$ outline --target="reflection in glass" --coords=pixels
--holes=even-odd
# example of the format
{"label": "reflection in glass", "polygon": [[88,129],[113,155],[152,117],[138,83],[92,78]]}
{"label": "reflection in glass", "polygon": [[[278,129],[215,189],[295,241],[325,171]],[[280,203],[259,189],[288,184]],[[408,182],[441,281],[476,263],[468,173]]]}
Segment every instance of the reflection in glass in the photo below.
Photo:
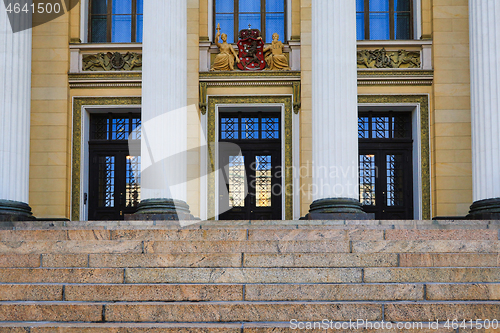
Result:
{"label": "reflection in glass", "polygon": [[115,179],[115,156],[100,156],[99,159],[98,187],[98,207],[115,207],[115,197],[114,199],[115,185],[114,181]]}
{"label": "reflection in glass", "polygon": [[137,207],[140,200],[140,182],[141,160],[141,156],[127,156],[126,159],[126,207]]}
{"label": "reflection in glass", "polygon": [[264,156],[256,156],[255,167],[255,175],[256,179],[255,183],[256,197],[256,207],[271,207],[272,183],[272,174],[271,155],[266,155]]}
{"label": "reflection in glass", "polygon": [[235,207],[245,207],[245,173],[244,156],[239,155],[237,156],[229,156],[229,202],[230,206]]}
{"label": "reflection in glass", "polygon": [[403,201],[403,155],[386,155],[387,185],[387,206],[401,206],[404,204]]}
{"label": "reflection in glass", "polygon": [[363,205],[368,206],[372,205],[373,207],[376,203],[375,199],[375,181],[377,174],[377,170],[375,164],[375,155],[359,155],[359,168],[360,190],[360,201]]}

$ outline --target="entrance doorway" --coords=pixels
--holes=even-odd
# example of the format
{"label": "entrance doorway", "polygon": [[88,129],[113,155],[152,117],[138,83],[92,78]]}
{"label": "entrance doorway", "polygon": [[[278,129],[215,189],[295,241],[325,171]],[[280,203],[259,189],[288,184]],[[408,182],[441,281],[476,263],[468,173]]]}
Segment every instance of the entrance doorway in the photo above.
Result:
{"label": "entrance doorway", "polygon": [[383,220],[404,219],[413,219],[413,174],[412,151],[413,142],[412,133],[411,112],[360,112],[358,119],[360,200],[366,212],[375,214],[375,218]]}
{"label": "entrance doorway", "polygon": [[91,115],[89,149],[89,195],[88,199],[89,207],[89,220],[123,220],[125,214],[133,214],[140,200],[140,179],[141,157],[129,154],[129,138],[140,140],[140,130],[141,122],[140,115],[136,113],[122,114],[111,114],[97,114]]}
{"label": "entrance doorway", "polygon": [[[274,112],[223,112],[219,120],[219,143],[230,143],[238,145],[241,151],[241,155],[231,149],[226,151],[220,144],[219,155],[219,164],[224,170],[223,175],[224,179],[221,186],[226,186],[228,195],[220,194],[219,199],[219,220],[282,220],[282,176],[281,163],[282,159],[281,152],[281,114]],[[227,206],[233,207],[225,212]]]}

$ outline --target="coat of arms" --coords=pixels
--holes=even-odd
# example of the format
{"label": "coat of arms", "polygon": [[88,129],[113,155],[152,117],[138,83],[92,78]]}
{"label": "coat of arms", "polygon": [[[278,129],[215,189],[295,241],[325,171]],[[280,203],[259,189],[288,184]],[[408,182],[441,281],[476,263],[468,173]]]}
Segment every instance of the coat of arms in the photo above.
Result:
{"label": "coat of arms", "polygon": [[257,29],[249,29],[240,30],[239,37],[238,46],[240,63],[236,66],[241,70],[263,70],[266,66],[264,55],[264,43],[260,35],[260,31]]}

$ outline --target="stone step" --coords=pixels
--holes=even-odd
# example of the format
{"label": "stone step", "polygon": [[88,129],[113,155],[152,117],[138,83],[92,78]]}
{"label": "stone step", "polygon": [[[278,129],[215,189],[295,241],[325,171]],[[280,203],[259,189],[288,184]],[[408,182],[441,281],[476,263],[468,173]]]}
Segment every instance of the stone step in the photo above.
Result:
{"label": "stone step", "polygon": [[412,229],[386,230],[357,228],[353,229],[345,228],[321,228],[314,226],[299,229],[293,228],[273,228],[267,225],[266,228],[258,229],[219,229],[215,228],[201,229],[124,229],[110,230],[98,229],[54,230],[0,230],[0,241],[4,242],[25,241],[41,241],[45,240],[58,241],[81,240],[144,240],[195,241],[211,241],[226,240],[233,241],[254,240],[320,240],[324,239],[341,240],[442,240],[499,240],[499,230],[416,230]]}
{"label": "stone step", "polygon": [[68,269],[64,268],[59,269],[43,268],[38,268],[28,269],[20,268],[6,269],[0,269],[0,283],[124,283],[124,269],[114,269],[72,268]]}
{"label": "stone step", "polygon": [[0,302],[0,321],[69,322],[112,322],[116,323],[133,322],[142,323],[167,322],[224,322],[228,323],[241,322],[287,322],[293,319],[300,321],[321,321],[325,319],[336,321],[345,321],[363,319],[367,321],[412,321],[416,322],[445,321],[451,318],[459,320],[496,319],[500,311],[500,302],[463,302],[386,302],[382,303],[372,302],[257,302],[240,301],[242,302],[135,302],[113,303],[45,302]]}
{"label": "stone step", "polygon": [[256,220],[254,221],[180,221],[130,221],[41,221],[0,223],[0,229],[7,230],[42,230],[67,229],[65,230],[78,229],[99,229],[106,230],[140,228],[177,229],[182,228],[189,229],[212,228],[229,228],[234,229],[245,228],[249,229],[260,228],[292,228],[329,227],[350,228],[348,227],[391,229],[500,229],[500,221],[494,220],[490,221],[482,220],[441,220],[437,221],[425,220],[404,220],[400,221],[392,220],[360,220],[362,221],[348,220],[314,221],[312,220],[266,221]]}
{"label": "stone step", "polygon": [[362,268],[128,268],[124,269],[114,268],[37,268],[33,269],[13,268],[11,269],[0,269],[0,283],[295,283],[350,283],[361,282],[362,274]]}
{"label": "stone step", "polygon": [[295,319],[299,321],[320,321],[326,318],[335,321],[356,320],[362,318],[368,321],[414,321],[419,322],[438,321],[445,321],[451,318],[461,320],[496,318],[500,312],[500,303],[496,302],[403,302],[391,302],[385,303],[365,302],[255,302],[242,301],[242,302],[151,302],[99,303],[49,302],[0,302],[0,321],[45,321],[68,322],[113,322],[117,323],[130,322],[196,322],[268,322],[275,321],[286,322]]}
{"label": "stone step", "polygon": [[[300,331],[299,327],[304,327],[308,332],[319,333],[325,333],[325,328],[314,329],[305,327],[313,327],[313,322],[292,323],[288,322],[253,322],[231,323],[140,323],[31,323],[24,322],[8,323],[0,322],[0,332],[19,333],[51,333],[55,332],[66,333],[100,333],[104,332],[121,333],[171,333],[175,332],[184,333],[198,332],[215,333],[289,333]],[[381,327],[377,328],[376,322],[372,322],[364,324],[360,324],[358,328],[355,323],[343,322],[327,322],[329,330],[341,332],[361,332],[370,333],[381,332]],[[408,333],[414,331],[424,333],[452,333],[473,332],[466,329],[461,329],[455,330],[451,328],[445,328],[444,324],[440,323],[437,328],[428,328],[430,323],[424,322],[408,323],[409,327]],[[402,332],[394,323],[392,329],[383,328],[383,332]],[[473,330],[478,333],[487,332],[484,330]],[[488,332],[496,332],[496,330],[488,330]],[[316,322],[318,328],[320,322]],[[4,331],[2,328],[9,329]],[[401,323],[404,327],[405,323]]]}
{"label": "stone step", "polygon": [[400,283],[425,282],[429,283],[433,282],[437,283],[462,282],[496,282],[500,281],[500,268],[478,267],[472,268],[364,268],[364,282],[371,283]]}
{"label": "stone step", "polygon": [[0,242],[0,254],[28,254],[61,253],[75,254],[80,253],[197,253],[262,253],[311,252],[315,253],[336,252],[349,252],[349,241],[334,241],[328,240],[306,241],[189,241],[136,241],[122,240],[104,241],[34,241]]}
{"label": "stone step", "polygon": [[97,302],[144,302],[159,301],[163,302],[182,301],[331,301],[414,301],[422,300],[439,301],[500,301],[500,283],[461,283],[457,284],[441,283],[397,283],[331,284],[327,283],[307,284],[290,283],[286,284],[134,284],[14,284],[0,284],[0,301],[64,301]]}
{"label": "stone step", "polygon": [[359,268],[197,268],[193,269],[187,268],[127,268],[125,271],[125,283],[357,283],[361,282],[362,276],[362,270]]}
{"label": "stone step", "polygon": [[16,254],[0,255],[0,268],[34,268],[38,267],[55,268],[142,268],[195,267],[317,267],[437,267],[476,267],[480,265],[484,267],[500,267],[500,254],[450,253],[303,253],[285,253],[281,254],[271,253],[207,253],[141,254],[42,254]]}
{"label": "stone step", "polygon": [[382,241],[352,241],[352,252],[355,253],[500,253],[500,241],[496,240],[492,241],[487,240],[483,241],[455,240],[384,240]]}
{"label": "stone step", "polygon": [[460,253],[403,253],[399,255],[399,266],[404,267],[476,267],[479,265],[483,267],[500,267],[500,254],[496,253],[492,254]]}
{"label": "stone step", "polygon": [[12,323],[4,322],[0,322],[0,333],[52,333],[56,332],[61,333],[100,333],[104,332],[119,333],[189,333],[193,332],[216,333],[241,333],[243,323],[145,323],[69,323],[57,322],[47,323],[25,322],[16,322]]}

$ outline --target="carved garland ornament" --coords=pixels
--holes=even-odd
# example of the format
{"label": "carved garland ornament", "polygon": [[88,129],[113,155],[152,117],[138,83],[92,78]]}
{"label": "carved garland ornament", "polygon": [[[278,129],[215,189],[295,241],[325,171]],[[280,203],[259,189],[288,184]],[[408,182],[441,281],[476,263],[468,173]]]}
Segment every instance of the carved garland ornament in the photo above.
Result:
{"label": "carved garland ornament", "polygon": [[383,49],[369,50],[359,50],[357,53],[357,62],[358,68],[421,68],[420,53],[419,51],[409,51],[401,49],[397,51],[386,51],[384,47]]}
{"label": "carved garland ornament", "polygon": [[111,52],[105,53],[99,53],[95,55],[83,55],[83,71],[138,71],[142,70],[142,54],[129,52],[125,54],[118,52],[111,53]]}

